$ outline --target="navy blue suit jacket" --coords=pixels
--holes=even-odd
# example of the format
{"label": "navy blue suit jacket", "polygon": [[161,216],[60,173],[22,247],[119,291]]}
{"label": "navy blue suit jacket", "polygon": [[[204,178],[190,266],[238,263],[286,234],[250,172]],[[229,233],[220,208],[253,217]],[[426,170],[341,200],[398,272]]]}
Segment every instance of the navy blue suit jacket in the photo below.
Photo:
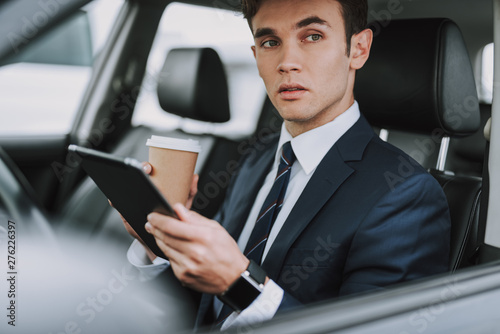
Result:
{"label": "navy blue suit jacket", "polygon": [[[395,283],[411,280],[446,271],[448,267],[450,242],[450,221],[447,200],[437,181],[415,161],[402,151],[379,139],[363,116],[332,147],[317,168],[288,217],[262,264],[269,277],[280,285],[286,292],[280,310],[301,304],[305,304],[369,290],[382,288]],[[221,210],[217,218],[234,238],[238,238],[260,188],[271,166],[277,147],[277,136],[263,145],[258,145],[243,158],[240,170],[233,180]]]}

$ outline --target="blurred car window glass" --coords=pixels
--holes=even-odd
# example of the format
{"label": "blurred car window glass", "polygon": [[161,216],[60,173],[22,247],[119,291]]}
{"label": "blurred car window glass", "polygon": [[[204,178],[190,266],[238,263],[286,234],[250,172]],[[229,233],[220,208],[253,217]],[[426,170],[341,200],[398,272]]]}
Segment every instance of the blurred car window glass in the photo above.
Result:
{"label": "blurred car window glass", "polygon": [[492,43],[485,46],[482,51],[481,72],[480,96],[480,100],[485,103],[492,104],[493,89],[494,57],[494,44]]}
{"label": "blurred car window glass", "polygon": [[9,58],[0,63],[0,136],[16,136],[58,134],[65,134],[69,132],[75,116],[91,76],[94,60],[104,45],[120,8],[124,0],[99,0],[91,3],[54,29]]}
{"label": "blurred car window glass", "polygon": [[[186,132],[196,134],[207,133],[234,139],[238,139],[253,133],[265,98],[265,89],[257,70],[251,49],[253,38],[246,20],[239,14],[228,10],[217,8],[209,8],[178,3],[172,3],[166,9],[161,20],[148,61],[147,68],[132,121],[134,125],[144,125],[167,130],[180,129]],[[216,50],[224,64],[228,80],[231,115],[231,120],[225,123],[217,124],[196,121],[179,117],[163,111],[159,104],[156,89],[157,79],[169,50],[183,47],[210,47]]]}

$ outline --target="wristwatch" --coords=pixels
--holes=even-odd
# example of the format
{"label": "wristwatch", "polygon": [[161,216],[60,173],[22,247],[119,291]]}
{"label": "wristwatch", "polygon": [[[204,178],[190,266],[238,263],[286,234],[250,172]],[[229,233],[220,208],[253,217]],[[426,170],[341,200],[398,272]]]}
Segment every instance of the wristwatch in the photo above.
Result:
{"label": "wristwatch", "polygon": [[220,295],[217,296],[220,300],[232,308],[239,313],[250,305],[260,294],[264,290],[264,285],[267,275],[263,269],[252,260],[251,259],[248,267],[230,287]]}

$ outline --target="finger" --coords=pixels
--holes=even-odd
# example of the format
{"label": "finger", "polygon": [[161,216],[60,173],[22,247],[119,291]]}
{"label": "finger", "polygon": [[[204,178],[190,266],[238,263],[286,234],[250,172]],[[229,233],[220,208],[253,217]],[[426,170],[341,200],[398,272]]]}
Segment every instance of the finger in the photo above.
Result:
{"label": "finger", "polygon": [[185,207],[189,209],[192,207],[194,199],[194,196],[191,196],[191,193],[188,197],[188,199],[187,199]]}
{"label": "finger", "polygon": [[151,174],[153,170],[153,166],[148,162],[142,162],[142,167],[145,173],[149,175]]}
{"label": "finger", "polygon": [[181,258],[185,258],[188,257],[184,254],[189,254],[190,241],[181,240],[174,237],[172,237],[158,229],[154,229],[150,230],[154,237],[157,244],[167,257],[181,262]]}
{"label": "finger", "polygon": [[191,224],[187,224],[171,217],[163,215],[156,213],[152,213],[147,217],[149,225],[147,223],[145,226],[149,233],[155,235],[156,231],[159,230],[163,233],[171,237],[184,240],[193,240],[199,232],[195,231]]}
{"label": "finger", "polygon": [[152,234],[157,241],[160,240],[166,245],[170,244],[168,243],[166,239],[168,239],[165,233],[158,229],[154,229]]}
{"label": "finger", "polygon": [[194,225],[201,226],[210,227],[214,227],[214,221],[210,220],[196,212],[188,209],[181,204],[177,202],[173,207],[179,218],[183,222]]}
{"label": "finger", "polygon": [[177,204],[174,204],[173,208],[180,220],[184,222],[190,222],[190,212],[185,206],[180,203],[175,203]]}
{"label": "finger", "polygon": [[144,225],[146,231],[151,234],[154,234],[155,227],[148,221],[145,225],[145,227]]}
{"label": "finger", "polygon": [[192,180],[191,186],[187,201],[186,202],[186,208],[190,209],[192,207],[194,199],[198,191],[198,188],[197,188],[199,180],[199,176],[198,174],[194,174]]}
{"label": "finger", "polygon": [[[161,241],[162,247],[170,249],[171,247],[167,245],[173,244],[170,242],[174,239],[170,237],[159,229],[155,228],[149,223],[150,222],[146,223],[145,227],[148,232],[153,235],[158,245],[160,246],[159,244]],[[162,249],[167,256],[169,255]]]}
{"label": "finger", "polygon": [[199,175],[194,173],[190,190],[190,196],[193,197],[195,196],[198,190]]}
{"label": "finger", "polygon": [[179,262],[182,257],[182,253],[181,253],[168,245],[164,240],[155,236],[155,240],[157,244],[161,251],[162,251],[172,264],[174,264],[179,263]]}
{"label": "finger", "polygon": [[111,201],[108,199],[108,202],[111,207],[114,208],[114,207]]}

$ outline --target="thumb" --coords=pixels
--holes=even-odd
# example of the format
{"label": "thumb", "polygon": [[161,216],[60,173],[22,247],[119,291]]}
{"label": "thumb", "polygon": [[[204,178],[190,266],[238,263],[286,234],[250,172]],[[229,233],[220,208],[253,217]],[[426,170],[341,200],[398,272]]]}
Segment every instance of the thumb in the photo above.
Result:
{"label": "thumb", "polygon": [[145,173],[149,175],[152,174],[153,170],[153,166],[148,162],[142,162],[142,167]]}
{"label": "thumb", "polygon": [[180,203],[175,203],[177,204],[174,204],[173,208],[179,219],[180,220],[184,222],[188,222],[188,223],[192,221],[191,216],[193,212],[190,212],[185,206]]}
{"label": "thumb", "polygon": [[173,207],[174,210],[178,216],[180,220],[186,223],[206,226],[210,226],[211,225],[211,221],[198,213],[187,209],[185,206],[180,203],[176,203]]}

